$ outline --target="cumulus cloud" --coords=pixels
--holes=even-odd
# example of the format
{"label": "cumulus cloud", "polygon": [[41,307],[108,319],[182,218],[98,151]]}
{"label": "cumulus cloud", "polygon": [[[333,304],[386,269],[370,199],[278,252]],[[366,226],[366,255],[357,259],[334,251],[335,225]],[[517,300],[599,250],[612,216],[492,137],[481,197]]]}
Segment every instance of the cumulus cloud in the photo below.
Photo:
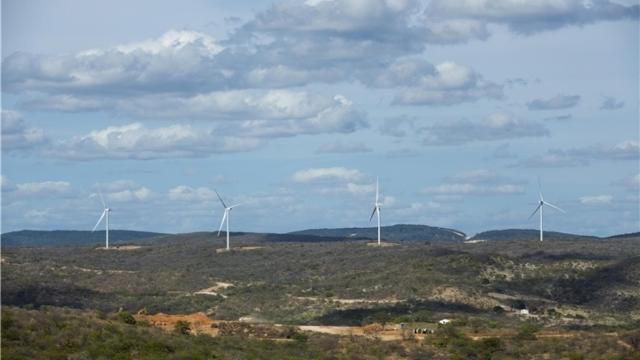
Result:
{"label": "cumulus cloud", "polygon": [[309,134],[334,133],[351,133],[363,128],[367,128],[369,125],[365,118],[364,113],[355,109],[352,102],[344,96],[336,95],[333,99],[332,106],[323,109],[312,116],[301,119],[287,119],[275,121],[269,120],[249,120],[241,122],[235,129],[234,133],[240,131],[244,136],[259,137],[282,137]]}
{"label": "cumulus cloud", "polygon": [[173,188],[169,189],[168,194],[168,199],[176,201],[202,201],[213,200],[217,198],[215,191],[206,187],[199,187],[195,188],[185,185],[180,185]]}
{"label": "cumulus cloud", "polygon": [[567,167],[588,165],[591,161],[598,160],[636,160],[640,159],[640,146],[638,142],[634,140],[628,140],[612,145],[597,144],[589,146],[566,149],[550,149],[544,154],[528,158],[512,166],[537,167]]}
{"label": "cumulus cloud", "polygon": [[10,92],[27,91],[41,91],[54,94],[59,93],[69,94],[98,93],[105,96],[113,96],[117,93],[129,96],[136,93],[189,91],[210,89],[226,79],[221,68],[213,66],[216,56],[222,49],[212,38],[205,34],[188,31],[176,31],[170,30],[159,38],[136,43],[123,45],[108,49],[95,49],[68,55],[38,55],[19,52],[11,54],[5,58],[2,64],[3,80],[3,89]]}
{"label": "cumulus cloud", "polygon": [[416,119],[409,117],[405,115],[398,116],[385,118],[379,128],[379,131],[381,135],[397,137],[404,137],[409,133],[414,131],[416,127]]}
{"label": "cumulus cloud", "polygon": [[563,114],[565,115],[561,115],[550,117],[548,117],[543,120],[547,121],[566,121],[572,119],[572,115],[570,114]]}
{"label": "cumulus cloud", "polygon": [[549,130],[540,123],[521,120],[511,115],[503,113],[495,113],[480,121],[459,120],[448,122],[439,122],[433,125],[421,128],[419,132],[423,138],[424,145],[455,145],[478,141],[490,141],[510,139],[526,137],[540,137],[549,135]]}
{"label": "cumulus cloud", "polygon": [[155,109],[183,111],[190,117],[190,108],[202,115],[207,104],[217,105],[216,93],[231,90],[286,88],[314,83],[333,83],[355,80],[372,87],[404,86],[419,86],[398,96],[397,103],[431,103],[444,101],[432,99],[445,92],[455,98],[454,104],[481,98],[501,96],[501,86],[484,80],[470,68],[449,62],[433,65],[424,60],[411,58],[421,54],[428,42],[457,42],[467,37],[486,38],[488,32],[483,24],[471,19],[447,19],[437,23],[424,20],[422,3],[410,0],[367,0],[358,1],[282,2],[256,14],[254,18],[233,31],[228,39],[217,41],[207,34],[185,30],[179,31],[171,30],[157,38],[101,49],[93,49],[72,54],[41,55],[20,52],[7,55],[2,64],[4,90],[13,93],[30,93],[30,98],[20,102],[24,108],[64,111],[110,111],[145,116],[158,117]]}
{"label": "cumulus cloud", "polygon": [[579,103],[581,97],[578,95],[564,95],[560,94],[548,99],[536,99],[531,101],[527,103],[528,110],[551,110],[564,109],[571,108],[575,106]]}
{"label": "cumulus cloud", "polygon": [[2,180],[2,191],[12,196],[18,197],[41,196],[48,196],[65,195],[70,193],[72,188],[71,183],[66,181],[47,181],[37,182],[13,183],[3,175]]}
{"label": "cumulus cloud", "polygon": [[638,19],[639,6],[634,4],[627,6],[614,1],[604,0],[585,1],[581,0],[538,0],[525,2],[514,0],[436,0],[430,2],[427,9],[430,18],[469,19],[491,24],[499,24],[504,25],[514,33],[527,35],[557,29],[568,26],[581,26],[602,21],[609,21],[627,19]]}
{"label": "cumulus cloud", "polygon": [[60,141],[53,145],[47,152],[48,156],[79,160],[106,159],[150,159],[180,157],[201,157],[216,153],[238,152],[252,150],[262,145],[262,141],[251,138],[240,138],[225,136],[219,136],[211,130],[207,131],[198,130],[186,125],[174,125],[166,127],[150,128],[138,123],[119,126],[113,126],[100,130],[94,130],[87,134]]}
{"label": "cumulus cloud", "polygon": [[583,196],[579,198],[580,203],[586,205],[602,205],[609,204],[613,201],[613,196],[611,195],[597,195],[593,196]]}
{"label": "cumulus cloud", "polygon": [[625,103],[625,102],[621,100],[617,100],[616,98],[612,97],[605,97],[602,102],[600,108],[602,110],[616,110],[624,107]]}
{"label": "cumulus cloud", "polygon": [[48,139],[45,135],[43,129],[34,128],[28,126],[19,112],[3,109],[1,113],[1,118],[2,150],[8,152],[16,150],[32,150],[47,143]]}
{"label": "cumulus cloud", "polygon": [[469,67],[451,62],[444,62],[437,65],[430,71],[426,71],[417,66],[407,68],[400,66],[391,79],[377,80],[381,82],[390,82],[394,81],[398,84],[402,84],[405,88],[393,99],[393,104],[398,105],[453,105],[468,102],[472,102],[482,99],[501,99],[503,95],[503,86],[486,80]]}
{"label": "cumulus cloud", "polygon": [[30,195],[41,194],[55,193],[60,194],[69,192],[71,188],[71,183],[64,181],[46,181],[42,182],[35,182],[16,184],[16,191],[20,194]]}
{"label": "cumulus cloud", "polygon": [[[113,181],[95,184],[93,188],[96,192],[92,193],[91,197],[96,198],[100,200],[104,199],[108,205],[112,202],[119,202],[123,203],[130,202],[142,202],[150,200],[154,198],[155,194],[152,190],[145,186],[142,186],[131,180],[123,179]],[[103,199],[99,199],[101,195]]]}
{"label": "cumulus cloud", "polygon": [[373,150],[362,142],[353,142],[335,141],[333,142],[324,144],[319,147],[316,152],[319,153],[339,154],[358,153],[370,152]]}
{"label": "cumulus cloud", "polygon": [[455,174],[444,179],[443,183],[439,185],[426,187],[422,189],[422,193],[433,195],[442,196],[478,195],[507,194],[519,194],[524,192],[523,182],[502,176],[491,170],[483,169],[477,169]]}
{"label": "cumulus cloud", "polygon": [[327,180],[332,181],[360,181],[365,175],[358,170],[341,167],[332,167],[330,168],[312,168],[298,171],[292,175],[292,179],[294,182],[303,183],[308,183],[310,182]]}
{"label": "cumulus cloud", "polygon": [[633,192],[637,194],[640,192],[640,173],[638,173],[632,176],[626,177],[614,183],[616,185],[624,187],[627,190]]}

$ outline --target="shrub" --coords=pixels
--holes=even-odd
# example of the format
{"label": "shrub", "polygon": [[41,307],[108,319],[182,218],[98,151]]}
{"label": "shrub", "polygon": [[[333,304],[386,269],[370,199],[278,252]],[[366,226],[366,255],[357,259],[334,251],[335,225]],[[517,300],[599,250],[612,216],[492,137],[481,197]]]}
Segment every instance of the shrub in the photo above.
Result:
{"label": "shrub", "polygon": [[136,324],[136,320],[135,319],[130,313],[125,311],[122,311],[118,313],[118,319],[123,322],[127,324],[134,325]]}
{"label": "shrub", "polygon": [[181,320],[176,323],[174,328],[174,332],[180,334],[185,335],[189,335],[191,330],[189,322]]}
{"label": "shrub", "polygon": [[536,333],[539,331],[539,327],[533,323],[529,322],[525,322],[520,328],[518,333],[515,338],[519,340],[536,340]]}

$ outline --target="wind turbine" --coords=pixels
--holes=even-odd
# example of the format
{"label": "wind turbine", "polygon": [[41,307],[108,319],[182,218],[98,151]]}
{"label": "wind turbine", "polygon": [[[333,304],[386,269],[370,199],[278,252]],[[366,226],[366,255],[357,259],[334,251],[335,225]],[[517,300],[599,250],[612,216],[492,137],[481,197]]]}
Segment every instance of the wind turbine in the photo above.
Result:
{"label": "wind turbine", "polygon": [[111,209],[107,207],[102,195],[100,191],[98,191],[98,192],[101,202],[103,206],[103,211],[98,221],[94,227],[92,231],[93,233],[103,219],[104,218],[106,218],[105,225],[106,230],[105,235],[105,249],[109,249],[109,214],[111,211]]}
{"label": "wind turbine", "polygon": [[379,182],[377,177],[376,180],[376,198],[372,214],[371,213],[370,222],[372,221],[374,215],[377,214],[377,241],[379,247],[381,244],[381,223],[380,210],[382,205],[383,204],[379,202]]}
{"label": "wind turbine", "polygon": [[228,207],[216,190],[214,190],[223,207],[224,207],[224,212],[218,233],[219,237],[226,218],[226,251],[230,250],[230,246],[229,242],[230,236],[229,229],[229,225],[230,211],[234,208],[240,205],[241,204],[236,204]]}
{"label": "wind turbine", "polygon": [[540,185],[540,182],[539,185],[539,202],[537,207],[534,211],[530,216],[529,219],[530,219],[537,213],[535,212],[539,212],[539,220],[540,238],[541,243],[543,240],[543,210],[545,205],[547,205],[563,213],[567,213],[565,211],[558,207],[544,200]]}

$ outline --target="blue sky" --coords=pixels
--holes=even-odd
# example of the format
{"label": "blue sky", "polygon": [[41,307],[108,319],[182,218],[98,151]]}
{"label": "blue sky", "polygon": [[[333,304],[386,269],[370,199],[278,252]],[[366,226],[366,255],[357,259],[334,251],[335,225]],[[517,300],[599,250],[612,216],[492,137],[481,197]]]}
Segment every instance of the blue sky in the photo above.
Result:
{"label": "blue sky", "polygon": [[2,232],[23,229],[91,229],[102,210],[95,193],[100,189],[112,209],[112,228],[181,232],[217,229],[222,213],[214,188],[230,202],[243,202],[232,214],[232,230],[283,232],[315,227],[367,226],[373,204],[376,175],[380,178],[384,200],[382,224],[415,223],[456,228],[469,234],[495,228],[536,228],[536,219],[527,220],[536,205],[539,177],[546,199],[567,210],[566,215],[547,210],[546,229],[600,235],[639,231],[639,6],[637,1],[513,0],[336,0],[226,2],[218,1],[27,1],[2,1]]}

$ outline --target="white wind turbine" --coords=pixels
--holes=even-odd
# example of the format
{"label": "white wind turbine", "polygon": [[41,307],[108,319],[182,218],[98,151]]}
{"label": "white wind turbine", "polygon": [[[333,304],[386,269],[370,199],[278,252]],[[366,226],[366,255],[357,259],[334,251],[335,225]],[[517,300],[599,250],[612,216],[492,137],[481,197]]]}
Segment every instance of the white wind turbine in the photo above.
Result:
{"label": "white wind turbine", "polygon": [[103,211],[98,221],[94,227],[92,231],[93,232],[94,232],[104,217],[105,219],[105,230],[106,228],[105,237],[105,249],[109,249],[109,214],[111,211],[111,209],[107,207],[102,195],[100,191],[98,191],[99,196],[102,204],[103,206]]}
{"label": "white wind turbine", "polygon": [[377,241],[378,245],[381,245],[381,219],[380,210],[382,205],[383,204],[379,202],[379,185],[378,178],[376,178],[376,198],[372,214],[371,213],[370,222],[372,221],[374,215],[377,214]]}
{"label": "white wind turbine", "polygon": [[236,204],[231,206],[227,206],[226,204],[218,193],[214,190],[223,207],[224,207],[224,212],[218,233],[219,237],[226,218],[226,250],[230,250],[230,245],[229,241],[230,237],[229,228],[229,223],[230,213],[232,209],[242,204]]}
{"label": "white wind turbine", "polygon": [[[539,212],[539,220],[540,238],[541,243],[543,240],[543,210],[545,205],[547,205],[563,213],[567,213],[565,211],[558,207],[548,202],[543,199],[543,195],[541,189],[539,191],[539,202],[537,207],[534,211],[530,216],[529,219],[530,219],[537,213],[535,212]],[[541,188],[540,183],[539,184],[539,188]]]}

